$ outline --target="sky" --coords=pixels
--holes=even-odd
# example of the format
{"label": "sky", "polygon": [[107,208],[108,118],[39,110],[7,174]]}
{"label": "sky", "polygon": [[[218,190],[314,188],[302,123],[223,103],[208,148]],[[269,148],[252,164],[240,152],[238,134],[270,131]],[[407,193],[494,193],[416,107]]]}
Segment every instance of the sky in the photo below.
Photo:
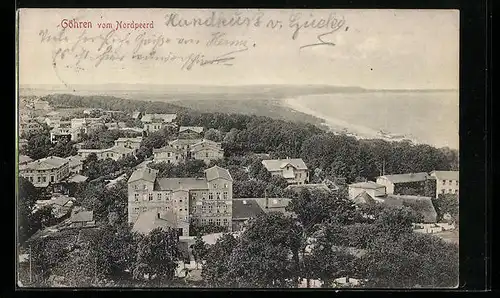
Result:
{"label": "sky", "polygon": [[[374,89],[458,89],[459,53],[459,12],[454,10],[223,10],[115,9],[111,10],[35,9],[24,9],[19,12],[19,85],[44,84],[52,85],[93,84],[177,84],[226,85],[277,84],[322,84],[344,86],[355,86]],[[130,29],[121,29],[114,32],[116,37],[123,37],[130,33],[129,43],[118,49],[118,56],[123,55],[123,60],[104,60],[96,67],[96,60],[83,60],[77,65],[75,55],[87,51],[96,57],[103,52],[105,48],[98,49],[98,42],[80,42],[74,46],[79,36],[105,36],[111,29],[99,29],[97,22],[133,21],[137,22],[154,23],[154,28],[136,30]],[[215,64],[193,66],[190,70],[182,69],[182,63],[134,60],[132,54],[141,34],[152,40],[168,39],[172,41],[157,47],[154,56],[163,57],[177,56],[186,59],[191,54],[202,54],[208,61],[238,49],[248,49],[232,55],[231,66]],[[261,15],[261,26],[216,28],[210,27],[172,27],[165,24],[166,16],[175,12],[179,18],[191,20],[195,17],[206,19],[213,13],[227,17],[238,15],[254,19]],[[92,22],[92,28],[67,29],[64,33],[69,42],[41,42],[41,31],[56,35],[61,29],[61,20],[74,18]],[[335,46],[300,47],[318,42],[318,35],[330,32],[328,28],[305,28],[315,19],[315,27],[325,23],[329,19],[343,20],[339,30],[322,38]],[[209,46],[205,45],[217,31],[225,35],[224,39],[245,41],[247,46]],[[198,40],[198,44],[179,45],[178,38]],[[265,26],[269,20],[281,21],[281,25],[273,29]],[[149,53],[153,44],[142,44],[141,53]],[[294,25],[303,25],[297,37],[293,39]],[[59,55],[53,58],[58,49],[66,50],[64,58]],[[114,42],[113,50],[119,45]]]}

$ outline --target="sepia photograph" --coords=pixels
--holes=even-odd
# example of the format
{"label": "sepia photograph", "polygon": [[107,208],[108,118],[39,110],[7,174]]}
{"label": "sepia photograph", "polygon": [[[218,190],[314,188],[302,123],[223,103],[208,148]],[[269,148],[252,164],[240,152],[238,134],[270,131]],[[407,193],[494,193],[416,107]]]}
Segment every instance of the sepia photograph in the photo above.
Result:
{"label": "sepia photograph", "polygon": [[459,283],[459,10],[361,9],[22,9],[17,10],[17,65],[16,279],[19,288],[215,288],[456,289]]}

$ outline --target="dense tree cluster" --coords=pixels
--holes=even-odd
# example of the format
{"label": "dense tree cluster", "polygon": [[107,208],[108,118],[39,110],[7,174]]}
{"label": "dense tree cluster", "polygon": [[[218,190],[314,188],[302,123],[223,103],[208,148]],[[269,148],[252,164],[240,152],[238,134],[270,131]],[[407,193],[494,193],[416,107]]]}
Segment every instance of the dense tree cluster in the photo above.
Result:
{"label": "dense tree cluster", "polygon": [[[447,243],[435,236],[413,232],[412,225],[420,220],[412,210],[406,207],[399,208],[379,205],[375,207],[356,208],[347,200],[332,194],[316,192],[312,193],[305,191],[297,196],[290,207],[297,217],[287,217],[280,213],[269,213],[261,215],[250,221],[245,231],[238,237],[228,234],[208,248],[202,273],[207,286],[222,287],[296,287],[301,280],[319,279],[325,287],[331,287],[338,278],[353,278],[361,281],[363,286],[376,287],[452,287],[456,285],[458,276],[458,249],[456,245]],[[314,211],[326,210],[315,217]]]}

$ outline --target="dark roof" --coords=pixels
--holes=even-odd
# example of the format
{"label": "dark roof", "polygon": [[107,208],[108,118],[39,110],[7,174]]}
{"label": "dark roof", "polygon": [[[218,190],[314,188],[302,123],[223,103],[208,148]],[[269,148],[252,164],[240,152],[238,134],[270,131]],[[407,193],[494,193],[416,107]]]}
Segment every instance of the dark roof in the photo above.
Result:
{"label": "dark roof", "polygon": [[424,217],[424,223],[432,223],[436,222],[437,218],[437,214],[433,204],[431,198],[427,197],[416,196],[402,195],[387,195],[387,197],[383,199],[382,203],[386,205],[391,206],[399,207],[406,206],[412,209],[416,212]]}
{"label": "dark roof", "polygon": [[220,167],[218,166],[214,166],[210,168],[206,170],[205,169],[205,173],[207,181],[211,181],[215,179],[224,179],[229,181],[233,181],[233,180],[228,170]]}
{"label": "dark roof", "polygon": [[374,204],[377,202],[365,191],[363,191],[363,192],[356,196],[353,200],[355,204]]}
{"label": "dark roof", "polygon": [[232,216],[233,220],[236,219],[245,219],[252,218],[264,213],[264,212],[255,199],[232,199]]}
{"label": "dark roof", "polygon": [[393,183],[406,183],[424,181],[427,179],[428,175],[426,172],[422,172],[418,173],[410,173],[404,174],[386,175],[378,177],[380,178],[384,178],[388,180]]}

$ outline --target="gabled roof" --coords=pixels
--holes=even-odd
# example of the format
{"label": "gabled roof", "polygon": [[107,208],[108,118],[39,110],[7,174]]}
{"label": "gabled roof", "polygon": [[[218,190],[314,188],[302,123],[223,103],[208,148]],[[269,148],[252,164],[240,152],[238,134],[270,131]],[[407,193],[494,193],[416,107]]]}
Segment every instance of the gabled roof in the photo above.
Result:
{"label": "gabled roof", "polygon": [[202,133],[204,129],[203,127],[195,126],[180,126],[179,129],[179,133],[181,133],[185,131],[192,131],[198,133]]}
{"label": "gabled roof", "polygon": [[177,228],[177,217],[173,212],[169,211],[165,211],[159,212],[155,210],[149,210],[151,211],[142,212],[134,224],[132,231],[137,232],[143,234],[149,234],[153,230],[157,228],[167,229],[170,228]]}
{"label": "gabled roof", "polygon": [[236,219],[245,219],[252,218],[264,213],[264,212],[255,199],[232,199],[232,216],[233,220]]}
{"label": "gabled roof", "polygon": [[54,156],[50,156],[45,158],[33,161],[25,165],[23,165],[22,169],[39,170],[48,170],[58,168],[69,162],[66,159]]}
{"label": "gabled roof", "polygon": [[425,223],[432,223],[436,222],[437,214],[433,204],[431,198],[427,197],[416,196],[404,195],[387,195],[387,197],[383,199],[382,204],[397,207],[408,206],[416,212],[422,215]]}
{"label": "gabled roof", "polygon": [[156,179],[157,173],[158,175],[158,170],[149,168],[150,167],[144,167],[142,168],[136,169],[132,174],[129,179],[128,182],[129,183],[139,180],[143,180],[154,183]]}
{"label": "gabled roof", "polygon": [[374,204],[377,202],[365,191],[363,191],[363,192],[357,195],[353,200],[355,204]]}
{"label": "gabled roof", "polygon": [[457,171],[434,171],[430,173],[430,175],[435,177],[440,180],[459,180],[459,172]]}
{"label": "gabled roof", "polygon": [[199,189],[208,189],[207,181],[203,178],[158,178],[155,187],[156,190],[168,190],[172,191],[182,189],[186,190]]}
{"label": "gabled roof", "polygon": [[368,181],[366,182],[362,182],[351,184],[350,183],[349,187],[354,188],[372,189],[386,188],[385,187],[385,186],[378,184],[372,181]]}
{"label": "gabled roof", "polygon": [[404,174],[386,175],[378,177],[380,178],[384,178],[393,183],[406,183],[424,181],[427,179],[428,175],[426,172],[421,172],[419,173],[410,173]]}
{"label": "gabled roof", "polygon": [[233,181],[233,180],[228,170],[220,167],[216,165],[204,171],[206,176],[207,181],[211,181],[215,179],[224,179],[229,181]]}
{"label": "gabled roof", "polygon": [[262,163],[266,168],[269,171],[279,171],[286,167],[288,165],[290,165],[299,170],[307,170],[307,167],[302,159],[298,158],[300,159],[281,159],[267,160],[263,160]]}
{"label": "gabled roof", "polygon": [[132,118],[138,118],[141,114],[141,112],[136,112],[132,113]]}

